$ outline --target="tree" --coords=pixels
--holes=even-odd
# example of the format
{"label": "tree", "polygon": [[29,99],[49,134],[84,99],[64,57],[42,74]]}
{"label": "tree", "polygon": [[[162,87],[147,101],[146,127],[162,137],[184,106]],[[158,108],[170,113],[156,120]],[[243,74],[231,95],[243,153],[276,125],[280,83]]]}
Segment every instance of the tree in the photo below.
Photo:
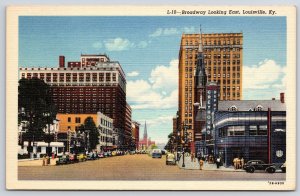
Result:
{"label": "tree", "polygon": [[151,146],[151,151],[153,149],[157,149],[158,148],[157,145],[153,144]]}
{"label": "tree", "polygon": [[90,150],[91,149],[95,149],[96,147],[99,143],[99,135],[100,135],[95,123],[92,117],[87,117],[84,122],[79,128],[80,133],[81,132],[84,132],[86,135],[86,146],[89,152]]}
{"label": "tree", "polygon": [[23,135],[23,140],[29,141],[29,146],[31,141],[49,140],[50,137],[46,137],[43,129],[46,128],[46,125],[52,124],[56,117],[57,111],[52,101],[52,97],[50,91],[50,86],[43,81],[37,78],[27,79],[19,79],[18,94],[18,124],[20,125],[22,121],[27,123],[26,131]]}
{"label": "tree", "polygon": [[168,141],[165,147],[163,148],[170,151],[171,151],[173,147],[173,133],[170,133],[168,136]]}

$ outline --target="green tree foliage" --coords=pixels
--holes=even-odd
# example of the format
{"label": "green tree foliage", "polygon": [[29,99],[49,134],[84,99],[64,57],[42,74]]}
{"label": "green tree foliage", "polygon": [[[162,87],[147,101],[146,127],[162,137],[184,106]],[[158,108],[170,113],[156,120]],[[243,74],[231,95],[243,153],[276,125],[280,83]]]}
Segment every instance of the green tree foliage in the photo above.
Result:
{"label": "green tree foliage", "polygon": [[[86,141],[86,145],[87,145],[87,141],[89,141],[89,146],[86,147],[90,148],[87,150],[95,149],[96,147],[99,143],[99,135],[100,135],[95,123],[92,117],[87,117],[84,122],[84,124],[83,124],[79,127],[79,131],[82,132],[86,133]],[[89,135],[89,138],[87,138],[88,137]]]}
{"label": "green tree foliage", "polygon": [[49,140],[45,137],[45,133],[43,131],[47,124],[52,124],[56,117],[57,111],[55,107],[52,102],[52,98],[50,92],[50,86],[43,81],[37,78],[30,79],[20,79],[18,89],[18,123],[25,122],[26,124],[26,133],[23,134],[23,140],[34,141]]}
{"label": "green tree foliage", "polygon": [[157,145],[153,144],[151,145],[151,149],[157,149],[158,148]]}
{"label": "green tree foliage", "polygon": [[173,142],[172,144],[173,138],[173,133],[170,133],[168,136],[168,141],[165,147],[164,148],[164,149],[169,150],[171,150],[173,146],[172,147]]}

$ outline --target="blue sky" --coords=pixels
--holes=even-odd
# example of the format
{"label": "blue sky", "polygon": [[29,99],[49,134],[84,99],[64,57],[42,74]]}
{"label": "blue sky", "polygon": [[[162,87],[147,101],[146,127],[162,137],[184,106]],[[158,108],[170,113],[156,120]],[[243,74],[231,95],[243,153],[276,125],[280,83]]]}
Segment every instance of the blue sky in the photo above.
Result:
{"label": "blue sky", "polygon": [[177,87],[178,80],[177,71],[179,45],[182,33],[198,33],[200,23],[204,33],[237,32],[243,32],[244,39],[243,64],[243,99],[270,99],[274,97],[278,98],[280,92],[285,91],[286,73],[286,17],[280,17],[81,17],[55,17],[25,16],[19,18],[19,65],[28,67],[39,66],[58,67],[58,55],[64,55],[67,61],[79,61],[81,53],[106,53],[113,60],[119,61],[127,76],[127,100],[133,109],[133,119],[142,123],[140,135],[143,135],[143,129],[144,121],[147,120],[148,134],[153,139],[159,142],[167,142],[167,136],[172,130],[172,118],[176,113],[178,104],[177,99],[178,94]]}

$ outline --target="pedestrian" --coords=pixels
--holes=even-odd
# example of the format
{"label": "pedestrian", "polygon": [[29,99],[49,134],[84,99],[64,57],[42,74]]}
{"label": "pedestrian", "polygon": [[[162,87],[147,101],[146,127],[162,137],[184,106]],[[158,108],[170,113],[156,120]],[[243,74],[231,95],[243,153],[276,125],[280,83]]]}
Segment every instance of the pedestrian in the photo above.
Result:
{"label": "pedestrian", "polygon": [[237,158],[234,158],[233,161],[234,165],[234,169],[237,169]]}
{"label": "pedestrian", "polygon": [[44,154],[42,161],[43,161],[42,166],[45,166],[46,162],[46,156]]}
{"label": "pedestrian", "polygon": [[221,160],[220,157],[217,157],[216,161],[217,169],[219,169]]}
{"label": "pedestrian", "polygon": [[56,158],[55,157],[55,155],[53,151],[52,153],[52,159]]}
{"label": "pedestrian", "polygon": [[48,166],[49,163],[50,165],[50,158],[47,154],[46,159],[46,164],[44,165]]}
{"label": "pedestrian", "polygon": [[241,161],[238,157],[236,161],[237,163],[237,169],[240,169],[241,165]]}
{"label": "pedestrian", "polygon": [[241,161],[241,167],[243,170],[244,166],[244,160],[242,156]]}
{"label": "pedestrian", "polygon": [[199,161],[200,170],[204,170],[203,169],[204,162],[202,156]]}
{"label": "pedestrian", "polygon": [[193,153],[191,153],[191,162],[195,162],[195,154]]}

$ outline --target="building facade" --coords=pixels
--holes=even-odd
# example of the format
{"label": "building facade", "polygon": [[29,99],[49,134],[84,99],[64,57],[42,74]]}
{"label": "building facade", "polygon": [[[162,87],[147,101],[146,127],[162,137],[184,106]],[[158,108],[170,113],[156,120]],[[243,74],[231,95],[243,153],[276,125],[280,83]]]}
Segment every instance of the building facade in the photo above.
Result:
{"label": "building facade", "polygon": [[138,149],[139,141],[139,130],[140,124],[137,122],[136,121],[132,121],[132,137],[134,138],[135,144],[135,148]]}
{"label": "building facade", "polygon": [[99,111],[113,119],[114,119],[114,126],[120,134],[120,139],[122,144],[126,141],[124,140],[125,132],[125,123],[126,101],[126,81],[125,74],[119,62],[110,60],[107,55],[98,54],[100,55],[81,55],[80,62],[69,62],[67,67],[65,67],[65,56],[59,56],[59,67],[55,68],[21,67],[19,71],[19,78],[31,78],[35,77],[43,80],[51,86],[51,92],[53,101],[57,108],[59,113],[68,114],[95,114]]}
{"label": "building facade", "polygon": [[117,147],[118,142],[116,140],[113,125],[113,119],[107,116],[100,112],[98,112],[97,115],[97,125],[99,132],[99,143],[97,146],[97,150],[98,152],[104,150],[111,150]]}
{"label": "building facade", "polygon": [[[219,97],[220,100],[242,100],[242,84],[243,40],[243,33],[214,33],[212,34],[201,34],[201,40],[203,47],[202,51],[203,55],[203,63],[205,67],[205,72],[207,76],[207,82],[215,81],[220,88]],[[194,132],[195,120],[196,112],[194,106],[197,96],[195,92],[196,90],[196,86],[194,78],[198,61],[200,41],[200,34],[182,34],[179,56],[179,102],[178,106],[179,110],[179,121],[189,126],[188,132]]]}
{"label": "building facade", "polygon": [[58,128],[60,133],[65,132],[69,132],[67,131],[74,133],[77,131],[80,125],[84,124],[84,122],[87,117],[91,117],[95,123],[96,125],[97,121],[97,114],[70,114],[58,113],[56,117],[59,121],[59,128]]}
{"label": "building facade", "polygon": [[219,101],[219,111],[215,112],[214,119],[214,138],[207,143],[208,154],[212,154],[215,156],[220,156],[226,166],[232,165],[232,160],[237,157],[241,158],[243,157],[245,161],[254,160],[262,160],[267,163],[276,163],[281,164],[285,162],[286,158],[286,110],[284,100],[270,100],[224,101]]}
{"label": "building facade", "polygon": [[129,104],[127,102],[126,104],[125,121],[125,134],[124,139],[125,137],[125,145],[130,146],[131,146],[131,149],[134,143],[134,140],[133,142],[134,137],[132,137],[132,110]]}

